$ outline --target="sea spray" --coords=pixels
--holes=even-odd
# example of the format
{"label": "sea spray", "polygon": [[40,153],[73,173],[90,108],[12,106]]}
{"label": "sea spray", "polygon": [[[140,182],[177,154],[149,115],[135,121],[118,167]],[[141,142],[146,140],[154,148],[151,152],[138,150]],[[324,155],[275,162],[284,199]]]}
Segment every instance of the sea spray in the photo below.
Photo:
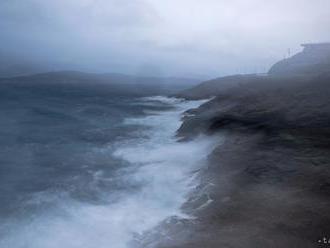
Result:
{"label": "sea spray", "polygon": [[[102,203],[82,202],[65,195],[58,196],[56,211],[50,213],[46,212],[20,222],[2,237],[0,243],[0,247],[23,248],[56,248],[60,247],[69,248],[128,248],[137,235],[141,235],[145,232],[155,227],[161,222],[170,217],[187,218],[181,209],[182,204],[186,201],[187,195],[197,184],[193,173],[203,165],[214,144],[213,140],[201,137],[195,140],[187,142],[176,142],[175,133],[181,124],[181,116],[184,111],[199,106],[203,101],[185,101],[173,98],[157,97],[137,99],[133,104],[152,105],[167,110],[154,111],[143,117],[126,118],[122,126],[139,126],[132,137],[108,144],[104,151],[112,152],[113,157],[129,165],[118,169],[115,174],[124,186],[120,189],[109,189],[101,195],[106,200]],[[95,184],[102,180],[110,180],[114,178],[103,178],[99,171],[94,171]]]}

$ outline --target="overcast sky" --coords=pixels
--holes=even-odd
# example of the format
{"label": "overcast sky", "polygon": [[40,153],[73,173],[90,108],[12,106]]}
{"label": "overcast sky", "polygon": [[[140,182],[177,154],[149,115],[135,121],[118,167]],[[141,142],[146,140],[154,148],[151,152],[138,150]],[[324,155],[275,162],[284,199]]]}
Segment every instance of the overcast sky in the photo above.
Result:
{"label": "overcast sky", "polygon": [[0,54],[2,66],[35,65],[54,70],[65,69],[83,70],[94,72],[121,72],[135,74],[147,74],[181,76],[196,76],[209,77],[237,73],[265,71],[275,61],[284,57],[290,47],[293,53],[300,50],[299,43],[330,41],[330,0],[152,0],[0,0]]}

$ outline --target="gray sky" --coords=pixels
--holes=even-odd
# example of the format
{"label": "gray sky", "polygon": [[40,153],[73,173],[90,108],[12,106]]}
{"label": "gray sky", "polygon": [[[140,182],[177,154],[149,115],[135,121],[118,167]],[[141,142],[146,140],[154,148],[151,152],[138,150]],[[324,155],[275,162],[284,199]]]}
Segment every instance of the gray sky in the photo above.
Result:
{"label": "gray sky", "polygon": [[198,76],[209,77],[237,73],[265,71],[274,62],[284,57],[290,47],[293,53],[300,50],[299,43],[330,41],[330,0],[151,0],[0,0],[0,48],[1,66],[36,65],[48,70],[71,69],[98,72],[121,72],[135,74],[146,74],[184,76]]}

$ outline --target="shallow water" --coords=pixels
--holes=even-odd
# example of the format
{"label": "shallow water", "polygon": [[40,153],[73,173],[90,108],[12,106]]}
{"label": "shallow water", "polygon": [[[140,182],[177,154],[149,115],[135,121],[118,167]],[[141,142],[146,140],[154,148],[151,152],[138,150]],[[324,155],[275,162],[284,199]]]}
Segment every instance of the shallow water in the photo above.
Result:
{"label": "shallow water", "polygon": [[181,115],[185,110],[199,106],[202,101],[183,101],[178,99],[162,97],[142,98],[80,99],[76,102],[71,100],[54,98],[25,100],[24,106],[8,100],[3,102],[1,118],[1,202],[0,247],[21,248],[53,248],[57,247],[74,248],[104,247],[121,248],[131,247],[135,238],[154,227],[167,218],[173,216],[187,218],[180,209],[190,191],[197,183],[192,172],[201,167],[213,144],[211,140],[202,138],[189,142],[176,142],[175,133],[181,123]]}

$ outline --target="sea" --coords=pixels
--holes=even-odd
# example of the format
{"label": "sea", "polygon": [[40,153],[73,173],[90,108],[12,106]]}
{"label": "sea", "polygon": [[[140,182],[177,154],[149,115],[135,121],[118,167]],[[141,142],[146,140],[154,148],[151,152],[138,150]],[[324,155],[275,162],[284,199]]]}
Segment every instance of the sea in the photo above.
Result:
{"label": "sea", "polygon": [[178,142],[176,132],[182,123],[182,115],[186,110],[200,106],[204,101],[192,101],[162,96],[154,96],[142,97],[88,94],[78,95],[31,91],[13,87],[0,91],[0,248],[131,248],[147,232],[154,229],[169,218],[191,218],[182,210],[182,206],[199,182],[195,172],[204,165],[213,143],[208,139],[202,137],[186,142]]}

